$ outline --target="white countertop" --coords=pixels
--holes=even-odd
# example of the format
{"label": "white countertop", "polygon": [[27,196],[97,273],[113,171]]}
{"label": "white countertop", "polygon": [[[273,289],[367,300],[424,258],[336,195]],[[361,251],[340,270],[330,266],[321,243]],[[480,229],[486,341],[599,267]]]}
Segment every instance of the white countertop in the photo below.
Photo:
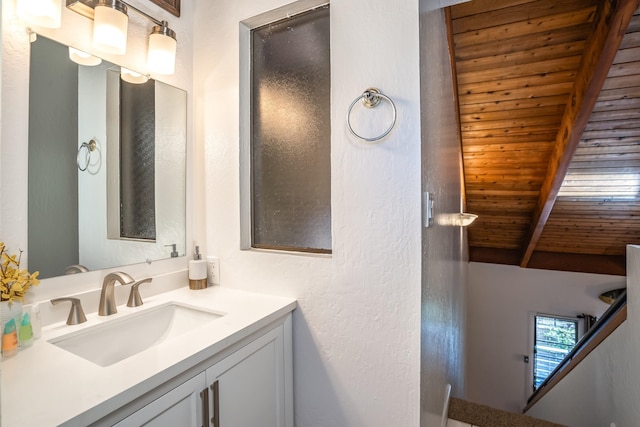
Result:
{"label": "white countertop", "polygon": [[[144,305],[136,308],[119,305],[117,314],[103,317],[93,313],[87,315],[88,322],[70,327],[63,322],[44,327],[41,336],[32,346],[22,350],[15,356],[1,362],[1,413],[2,427],[55,426],[72,420],[68,425],[84,425],[97,420],[138,396],[155,388],[189,368],[194,366],[289,313],[296,308],[296,299],[250,293],[216,286],[202,290],[193,291],[185,287],[161,294],[144,298]],[[102,367],[49,343],[50,339],[155,306],[174,301],[226,314],[215,321],[137,354],[110,366]]]}

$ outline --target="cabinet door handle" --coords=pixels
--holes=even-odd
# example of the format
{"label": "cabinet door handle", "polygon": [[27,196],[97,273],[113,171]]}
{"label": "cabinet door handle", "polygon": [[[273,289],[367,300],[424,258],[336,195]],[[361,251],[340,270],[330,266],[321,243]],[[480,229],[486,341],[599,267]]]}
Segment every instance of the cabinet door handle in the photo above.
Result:
{"label": "cabinet door handle", "polygon": [[208,427],[209,425],[209,391],[207,387],[200,392],[200,396],[202,401],[202,427]]}
{"label": "cabinet door handle", "polygon": [[219,382],[217,379],[210,387],[213,393],[213,408],[214,414],[211,420],[213,427],[220,427],[220,421],[219,398]]}

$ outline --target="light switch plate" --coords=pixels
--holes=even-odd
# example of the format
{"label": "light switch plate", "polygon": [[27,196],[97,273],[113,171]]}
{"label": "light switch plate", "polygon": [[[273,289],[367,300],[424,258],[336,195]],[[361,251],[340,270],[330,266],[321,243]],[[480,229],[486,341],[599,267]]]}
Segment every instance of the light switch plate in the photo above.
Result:
{"label": "light switch plate", "polygon": [[424,220],[423,226],[426,228],[433,224],[433,198],[432,194],[428,192],[423,192],[423,210]]}

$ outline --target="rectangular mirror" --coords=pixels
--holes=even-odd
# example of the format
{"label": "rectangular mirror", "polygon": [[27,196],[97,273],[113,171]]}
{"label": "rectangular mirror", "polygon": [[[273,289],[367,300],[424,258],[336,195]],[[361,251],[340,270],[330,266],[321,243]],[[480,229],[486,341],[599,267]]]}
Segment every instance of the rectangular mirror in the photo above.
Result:
{"label": "rectangular mirror", "polygon": [[185,254],[186,236],[186,92],[153,79],[141,84],[122,81],[120,67],[107,61],[91,66],[80,65],[70,60],[68,47],[40,36],[31,45],[29,112],[28,235],[29,270],[39,270],[41,279],[87,270],[95,270],[164,259]]}

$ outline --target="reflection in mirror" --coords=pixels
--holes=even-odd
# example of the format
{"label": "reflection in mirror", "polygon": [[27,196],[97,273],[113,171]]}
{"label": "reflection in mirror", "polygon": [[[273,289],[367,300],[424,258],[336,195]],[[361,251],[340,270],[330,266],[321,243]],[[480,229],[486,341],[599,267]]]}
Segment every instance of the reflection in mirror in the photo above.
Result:
{"label": "reflection in mirror", "polygon": [[151,79],[141,84],[121,80],[120,67],[106,61],[93,66],[78,65],[70,60],[67,47],[40,36],[31,46],[29,113],[28,232],[29,270],[39,270],[41,278],[158,260],[176,256],[173,244],[180,255],[185,253],[185,237],[186,92]]}

